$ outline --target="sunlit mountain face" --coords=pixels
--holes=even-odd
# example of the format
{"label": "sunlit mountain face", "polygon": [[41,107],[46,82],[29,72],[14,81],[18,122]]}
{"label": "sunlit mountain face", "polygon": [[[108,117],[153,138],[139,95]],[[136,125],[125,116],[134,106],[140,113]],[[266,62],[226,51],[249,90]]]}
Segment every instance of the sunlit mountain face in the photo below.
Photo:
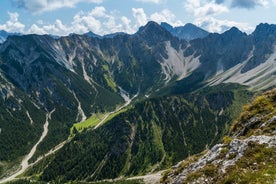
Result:
{"label": "sunlit mountain face", "polygon": [[276,62],[276,26],[272,24],[259,24],[250,35],[234,27],[222,33],[210,33],[192,24],[174,27],[166,23],[159,24],[151,21],[132,34],[121,32],[101,36],[90,32],[83,34],[71,34],[67,36],[39,35],[35,34],[11,35],[1,31],[0,59],[0,175],[3,181],[12,181],[15,177],[31,178],[31,180],[44,182],[97,181],[106,179],[125,178],[157,172],[168,168],[186,158],[218,143],[229,131],[231,124],[239,115],[243,107],[254,95],[275,87]]}

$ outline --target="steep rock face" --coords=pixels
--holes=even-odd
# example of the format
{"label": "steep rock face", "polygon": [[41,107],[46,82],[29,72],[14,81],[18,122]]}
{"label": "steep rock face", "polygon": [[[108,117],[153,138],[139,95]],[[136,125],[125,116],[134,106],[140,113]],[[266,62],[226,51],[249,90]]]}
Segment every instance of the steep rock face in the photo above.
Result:
{"label": "steep rock face", "polygon": [[[238,83],[249,86],[257,90],[270,88],[275,85],[275,29],[275,25],[261,24],[252,35],[247,35],[234,28],[223,34],[210,34],[206,37],[189,41],[181,40],[164,28],[153,22],[149,22],[134,35],[120,34],[100,38],[96,36],[73,34],[65,37],[41,36],[37,35],[11,36],[0,46],[0,77],[1,83],[0,94],[2,98],[1,107],[3,114],[1,114],[1,136],[5,136],[3,143],[6,147],[0,147],[1,150],[14,158],[24,155],[27,149],[33,145],[42,129],[42,124],[46,113],[55,109],[49,127],[49,134],[39,147],[37,155],[42,154],[66,138],[73,123],[83,120],[92,113],[110,111],[123,101],[119,94],[122,90],[126,91],[131,97],[138,93],[139,99],[161,95],[182,94],[186,92],[192,92],[204,86],[212,86],[224,83]],[[13,135],[14,127],[19,127],[23,130],[28,129],[27,133],[34,132],[29,138],[25,136],[19,146],[7,143],[14,143],[21,138],[19,131]],[[36,113],[40,114],[38,119],[33,118]],[[209,102],[215,108],[216,103]],[[215,102],[220,102],[221,95]],[[11,158],[1,158],[5,161]],[[31,118],[35,122],[31,125]],[[197,103],[201,104],[200,98]]]}
{"label": "steep rock face", "polygon": [[[83,78],[95,88],[97,84],[116,93],[119,91],[118,86],[129,92],[133,95],[139,91],[144,94],[153,92],[161,88],[168,86],[170,83],[175,85],[172,91],[182,91],[189,86],[193,89],[199,87],[198,85],[206,82],[212,85],[216,85],[222,82],[236,82],[251,86],[257,86],[265,89],[276,84],[273,78],[275,71],[274,60],[275,50],[274,45],[275,29],[275,25],[261,25],[257,27],[255,32],[249,36],[241,32],[236,27],[231,29],[222,34],[210,34],[205,38],[193,40],[188,43],[175,37],[163,27],[154,22],[150,22],[133,35],[121,34],[117,34],[111,37],[107,37],[99,38],[95,36],[81,35],[72,35],[55,39],[49,36],[41,36],[31,35],[20,37],[14,37],[8,40],[0,49],[3,54],[4,61],[13,59],[24,67],[28,66],[39,57],[43,60],[58,64],[73,73]],[[28,71],[24,68],[17,68],[18,72]],[[25,89],[29,85],[21,82],[20,82]],[[17,64],[12,65],[16,68]],[[173,83],[177,80],[176,85]]]}
{"label": "steep rock face", "polygon": [[164,183],[217,183],[234,183],[238,182],[253,183],[272,183],[276,181],[276,172],[275,167],[276,159],[275,155],[276,151],[276,120],[275,116],[276,98],[276,89],[265,93],[261,96],[257,97],[250,105],[244,107],[244,110],[239,119],[233,126],[230,133],[231,137],[225,137],[223,143],[215,145],[214,147],[199,156],[194,156],[178,164],[165,174],[162,181]]}
{"label": "steep rock face", "polygon": [[[1,130],[1,150],[2,160],[7,161],[9,157],[13,160],[19,156],[25,155],[27,151],[37,139],[42,129],[43,121],[45,121],[43,113],[49,112],[55,108],[56,110],[52,117],[49,128],[49,133],[44,142],[39,147],[38,155],[51,148],[66,138],[73,123],[80,121],[87,115],[96,111],[104,111],[108,109],[112,109],[117,104],[123,102],[119,95],[104,87],[104,82],[100,85],[90,83],[74,71],[74,67],[70,60],[71,53],[69,49],[60,47],[60,44],[63,44],[62,39],[58,42],[50,36],[45,36],[30,35],[26,36],[17,36],[9,37],[7,41],[1,46],[0,63],[2,102],[1,109],[6,110],[10,114],[2,113]],[[29,119],[32,119],[34,123],[31,125]],[[107,95],[112,100],[106,99]],[[19,147],[13,145],[19,143]],[[9,119],[9,114],[13,117]]]}
{"label": "steep rock face", "polygon": [[[195,40],[191,42],[191,45],[197,49],[197,55],[201,55],[200,61],[204,63],[200,69],[205,72],[209,72],[209,75],[216,74],[224,71],[234,66],[243,61],[248,57],[249,53],[252,49],[253,46],[251,41],[246,34],[241,32],[236,28],[234,27],[220,35],[216,34],[211,34],[203,40]],[[211,67],[214,71],[209,71]]]}
{"label": "steep rock face", "polygon": [[255,47],[253,55],[254,55],[248,62],[244,67],[242,70],[242,74],[254,68],[267,60],[271,54],[275,53],[276,31],[276,25],[262,24],[261,24],[257,26],[255,30],[252,34],[253,40]]}
{"label": "steep rock face", "polygon": [[[120,96],[120,89],[127,91],[131,96],[140,91],[141,94],[159,89],[165,83],[163,74],[159,62],[161,62],[163,57],[167,58],[165,50],[165,43],[174,40],[172,44],[179,44],[177,39],[172,37],[169,32],[152,22],[150,22],[139,34],[132,36],[124,34],[120,34],[113,37],[101,39],[78,35],[71,35],[67,37],[54,38],[46,35],[41,36],[37,35],[16,36],[12,36],[0,46],[0,71],[3,81],[1,91],[4,101],[2,109],[8,108],[9,104],[8,100],[13,93],[16,99],[13,106],[22,107],[21,101],[27,101],[42,111],[50,111],[56,107],[52,120],[56,123],[50,124],[50,130],[45,142],[47,148],[43,150],[48,149],[67,137],[70,128],[73,123],[83,120],[92,112],[102,112],[114,109],[115,105],[124,101]],[[25,146],[28,141],[32,144],[36,139],[28,139],[19,147],[12,147],[6,150],[13,152],[17,150],[29,148]],[[8,129],[9,120],[5,120],[1,125],[2,136],[14,129]],[[18,137],[18,134],[9,133],[5,139],[10,141]],[[158,31],[155,37],[149,37],[154,31]],[[18,95],[19,93],[25,94],[24,98]],[[51,144],[46,143],[46,141],[51,142]],[[30,121],[27,119],[26,124]]]}
{"label": "steep rock face", "polygon": [[[226,71],[217,73],[215,77],[211,78],[211,85],[217,84],[222,82],[229,83],[234,82],[250,86],[253,90],[267,89],[268,86],[275,86],[275,74],[276,44],[275,40],[276,34],[276,29],[275,25],[264,24],[260,24],[253,33],[246,38],[248,44],[245,45],[236,43],[241,46],[239,49],[246,52],[239,58],[229,57],[233,59],[232,63],[236,63],[236,65],[232,65]],[[235,52],[240,53],[237,49]]]}

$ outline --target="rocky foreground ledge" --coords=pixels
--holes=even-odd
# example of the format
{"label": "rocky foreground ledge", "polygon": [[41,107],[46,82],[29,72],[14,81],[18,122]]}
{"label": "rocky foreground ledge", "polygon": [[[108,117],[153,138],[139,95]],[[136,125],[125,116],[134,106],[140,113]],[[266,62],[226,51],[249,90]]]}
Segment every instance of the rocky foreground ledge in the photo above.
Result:
{"label": "rocky foreground ledge", "polygon": [[255,98],[251,104],[244,107],[244,110],[237,122],[234,123],[231,129],[229,136],[224,137],[222,143],[216,145],[200,154],[192,156],[163,173],[163,178],[161,179],[161,183],[239,183],[276,183],[276,101],[276,91],[275,89]]}

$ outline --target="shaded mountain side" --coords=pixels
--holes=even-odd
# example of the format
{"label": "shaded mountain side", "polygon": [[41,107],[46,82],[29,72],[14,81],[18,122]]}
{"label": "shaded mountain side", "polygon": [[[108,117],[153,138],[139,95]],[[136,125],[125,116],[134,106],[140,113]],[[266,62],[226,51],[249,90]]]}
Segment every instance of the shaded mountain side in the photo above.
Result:
{"label": "shaded mountain side", "polygon": [[0,44],[1,44],[6,41],[6,40],[8,36],[17,35],[22,35],[19,33],[10,33],[3,30],[0,30]]}
{"label": "shaded mountain side", "polygon": [[244,106],[243,111],[237,121],[235,121],[231,128],[229,136],[224,137],[222,143],[216,145],[209,150],[207,150],[198,155],[193,156],[188,159],[181,162],[171,169],[165,172],[161,183],[244,183],[275,183],[276,179],[276,170],[275,166],[276,162],[276,108],[276,88],[257,97],[248,105]]}
{"label": "shaded mountain side", "polygon": [[[220,34],[214,33],[203,38],[190,41],[189,43],[174,36],[165,28],[154,22],[150,22],[141,28],[135,35],[120,34],[110,37],[100,39],[96,37],[92,37],[85,35],[72,35],[55,39],[49,36],[28,35],[21,37],[13,37],[3,44],[0,50],[7,56],[4,60],[13,59],[22,64],[33,62],[43,53],[44,58],[48,61],[54,62],[77,74],[88,82],[94,81],[93,85],[97,84],[114,92],[119,92],[119,86],[134,96],[140,88],[140,94],[153,94],[161,88],[172,88],[173,94],[175,91],[184,92],[190,86],[191,90],[196,89],[207,83],[215,77],[228,71],[233,69],[238,65],[243,64],[237,74],[250,76],[239,83],[254,86],[256,82],[247,82],[255,80],[266,72],[260,69],[254,72],[247,73],[268,61],[269,57],[275,53],[275,25],[259,24],[253,34],[248,35],[240,31],[236,28],[232,28],[224,33]],[[267,76],[257,82],[260,86],[270,87],[273,85],[271,81],[276,72],[272,69]],[[24,81],[18,81],[18,77],[9,76],[14,80],[21,84],[26,88]],[[227,82],[229,76],[220,77],[220,81],[215,83]],[[228,82],[235,82],[234,79]]]}
{"label": "shaded mountain side", "polygon": [[[31,131],[42,130],[43,120],[43,115],[55,109],[49,124],[49,131],[44,141],[38,147],[35,158],[67,138],[72,124],[84,120],[93,113],[111,111],[124,102],[121,96],[123,89],[130,98],[139,93],[138,100],[160,96],[181,95],[199,90],[207,86],[214,86],[224,83],[238,83],[253,87],[257,90],[265,89],[275,86],[275,76],[276,72],[275,63],[276,54],[275,45],[275,25],[262,24],[256,28],[254,34],[247,35],[234,28],[222,34],[210,34],[206,37],[188,42],[173,35],[163,27],[154,22],[149,22],[133,35],[117,34],[104,38],[99,38],[87,35],[79,35],[73,34],[63,37],[55,37],[47,35],[34,35],[10,36],[0,47],[0,79],[1,108],[3,112],[0,123],[1,132],[9,132],[8,135],[0,133],[0,138],[3,144],[13,140],[19,140],[22,135],[21,146],[14,143],[9,146],[0,144],[0,150],[18,159],[22,158],[27,149],[37,141],[39,133],[30,133]],[[32,119],[36,111],[32,107],[35,107],[41,116],[34,124],[35,128],[31,127],[28,113]],[[20,127],[30,134],[29,138],[12,127]],[[2,156],[1,164],[9,163],[8,156]],[[243,68],[250,62],[255,57],[253,64],[243,72]],[[190,102],[186,105],[191,108],[187,111],[198,110],[190,107]],[[148,122],[151,117],[142,120]],[[26,110],[34,112],[23,112]]]}
{"label": "shaded mountain side", "polygon": [[234,27],[227,31],[221,34],[213,33],[202,39],[198,39],[190,41],[188,46],[184,52],[185,57],[193,56],[194,57],[199,57],[201,65],[189,75],[182,79],[176,81],[164,89],[164,91],[174,94],[180,94],[184,92],[190,92],[205,85],[217,85],[223,83],[238,83],[249,86],[255,90],[264,90],[276,86],[275,75],[276,43],[276,25],[260,24],[250,36]]}
{"label": "shaded mountain side", "polygon": [[241,72],[244,73],[256,67],[267,60],[271,54],[275,52],[276,32],[276,25],[262,24],[261,24],[257,26],[255,31],[252,34],[254,45],[256,45],[256,46],[254,50],[254,57],[252,57],[244,67]]}
{"label": "shaded mountain side", "polygon": [[[70,129],[73,123],[80,121],[92,112],[100,112],[109,111],[114,108],[118,103],[123,103],[123,99],[120,96],[109,89],[107,84],[103,85],[92,85],[79,75],[69,70],[58,64],[54,54],[50,55],[45,45],[36,40],[54,40],[46,36],[36,36],[30,35],[10,38],[3,45],[0,56],[0,69],[1,87],[0,91],[1,97],[2,120],[0,122],[1,131],[0,136],[1,141],[0,152],[1,157],[0,162],[5,161],[12,162],[17,158],[26,154],[38,139],[42,131],[46,112],[56,109],[52,116],[49,127],[49,132],[44,141],[38,147],[37,156],[42,154],[68,137]],[[34,122],[32,126],[30,123],[30,119]]]}
{"label": "shaded mountain side", "polygon": [[207,146],[211,146],[220,140],[227,130],[230,123],[236,117],[235,113],[239,111],[240,104],[246,103],[247,99],[251,96],[243,87],[234,88],[226,85],[224,91],[222,86],[217,88],[210,88],[197,93],[180,96],[175,96],[150,99],[142,102],[138,102],[126,111],[118,115],[101,127],[93,131],[88,131],[80,134],[76,134],[75,138],[57,153],[46,166],[42,162],[27,172],[27,175],[40,175],[40,180],[47,181],[58,181],[62,182],[75,180],[78,181],[91,181],[128,176],[139,175],[159,170],[167,167],[192,154],[200,152]]}
{"label": "shaded mountain side", "polygon": [[210,33],[205,30],[200,28],[190,23],[188,23],[183,26],[173,27],[167,23],[163,22],[159,25],[161,26],[168,30],[171,34],[179,38],[180,39],[184,39],[187,41],[193,40],[195,39],[207,37],[209,34]]}
{"label": "shaded mountain side", "polygon": [[[4,160],[11,161],[15,160],[19,155],[24,155],[30,150],[32,146],[29,142],[29,139],[38,140],[39,137],[42,131],[42,127],[45,121],[45,115],[43,110],[39,109],[28,100],[28,97],[19,91],[15,91],[12,95],[14,95],[5,100],[0,99],[0,134],[0,160]],[[21,103],[17,103],[20,99]],[[10,149],[12,148],[18,148],[16,149]],[[22,145],[27,145],[23,147]],[[0,91],[1,94],[1,88]]]}

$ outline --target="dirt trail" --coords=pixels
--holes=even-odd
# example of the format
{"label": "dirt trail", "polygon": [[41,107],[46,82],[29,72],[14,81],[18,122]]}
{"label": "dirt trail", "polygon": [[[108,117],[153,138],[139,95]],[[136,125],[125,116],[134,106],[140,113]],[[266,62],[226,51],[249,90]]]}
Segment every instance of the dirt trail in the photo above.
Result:
{"label": "dirt trail", "polygon": [[137,94],[127,101],[126,102],[126,103],[121,106],[113,111],[108,113],[109,114],[106,114],[102,120],[94,127],[94,130],[98,128],[100,126],[101,126],[104,121],[111,115],[118,112],[119,111],[129,105],[132,101],[134,99],[138,96],[138,92]]}
{"label": "dirt trail", "polygon": [[18,176],[23,173],[29,168],[30,164],[28,162],[33,156],[35,153],[37,149],[37,146],[43,141],[46,136],[48,132],[48,129],[49,121],[47,120],[51,119],[51,115],[55,110],[55,109],[51,111],[52,112],[46,114],[46,119],[43,129],[44,127],[44,129],[40,138],[36,144],[33,147],[29,153],[25,157],[22,161],[20,165],[21,165],[21,169],[12,175],[8,177],[1,180],[0,179],[0,183],[3,183],[8,182],[15,179]]}
{"label": "dirt trail", "polygon": [[138,176],[129,178],[126,180],[140,180],[138,179],[144,180],[142,181],[146,184],[160,184],[160,179],[162,178],[162,174],[164,171],[165,170],[152,174],[145,175],[143,176]]}
{"label": "dirt trail", "polygon": [[[33,163],[30,166],[35,164],[44,158],[56,152],[62,148],[65,144],[71,141],[72,137],[62,142],[56,146],[47,153],[40,157]],[[118,112],[119,111],[123,108],[129,105],[133,99],[137,97],[138,95],[137,93],[134,97],[121,106],[115,110],[111,112],[110,112],[104,116],[102,120],[94,127],[94,130],[98,128],[108,117],[114,113]]]}
{"label": "dirt trail", "polygon": [[[38,158],[34,163],[30,164],[28,162],[29,159],[32,158],[32,157],[36,151],[38,145],[43,141],[46,136],[48,132],[48,126],[49,124],[48,119],[51,119],[51,115],[55,110],[55,109],[48,113],[46,115],[46,120],[44,126],[44,130],[39,140],[34,146],[26,157],[22,160],[21,165],[21,169],[12,175],[7,178],[0,180],[0,183],[3,183],[14,180],[16,177],[23,173],[31,166],[35,164],[44,158],[56,152],[62,148],[65,144],[71,141],[71,138],[67,139],[67,140],[62,142],[58,145],[56,146],[47,153],[44,155]],[[139,93],[138,93],[130,99],[124,104],[118,108],[111,112],[110,112],[104,116],[104,117],[94,128],[94,130],[101,126],[104,121],[111,115],[118,112],[119,111],[129,105],[132,101],[134,99],[138,96]]]}

